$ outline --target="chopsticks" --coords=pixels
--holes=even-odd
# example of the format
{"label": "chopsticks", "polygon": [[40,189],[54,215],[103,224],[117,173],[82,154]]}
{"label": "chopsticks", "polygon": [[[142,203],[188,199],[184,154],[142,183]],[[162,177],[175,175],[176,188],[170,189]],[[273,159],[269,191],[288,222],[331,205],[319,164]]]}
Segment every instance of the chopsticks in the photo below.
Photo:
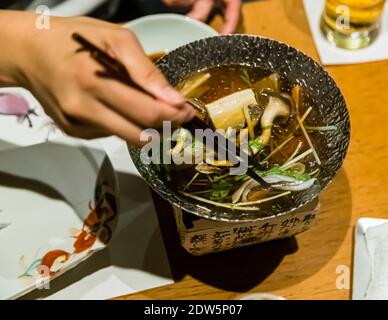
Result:
{"label": "chopsticks", "polygon": [[91,57],[102,65],[106,69],[107,75],[120,81],[126,83],[132,83],[129,75],[125,67],[118,61],[93,44],[78,33],[73,33],[72,38],[81,45],[80,51],[86,51],[90,52]]}
{"label": "chopsticks", "polygon": [[[241,150],[231,141],[227,139],[208,125],[208,124],[195,116],[192,120],[182,125],[182,127],[190,131],[193,136],[196,129],[211,129],[215,134],[214,144],[216,150],[222,150],[227,152],[229,148],[236,150],[235,159],[245,166],[247,170],[246,174],[259,183],[263,188],[267,189],[271,188],[271,184],[266,182],[263,178],[256,173],[255,169],[260,170],[265,170],[265,167],[254,158],[250,156]],[[78,33],[72,33],[72,39],[81,45],[80,51],[85,51],[89,52],[92,58],[102,65],[105,69],[104,75],[118,80],[129,85],[133,86],[135,85],[131,79],[124,65],[93,44]],[[140,88],[136,86],[140,90],[145,91]],[[103,74],[99,73],[97,74],[101,75]]]}
{"label": "chopsticks", "polygon": [[[204,129],[202,130],[210,129],[213,131],[216,139],[214,139],[214,149],[219,150],[223,150],[227,155],[229,149],[236,150],[236,154],[232,155],[235,163],[236,159],[239,163],[245,166],[247,175],[258,182],[263,188],[267,189],[271,189],[271,184],[267,182],[260,176],[256,173],[255,169],[260,170],[265,170],[265,167],[261,164],[254,158],[250,156],[243,151],[236,145],[232,141],[227,139],[220,133],[211,128],[208,124],[197,117],[194,117],[192,120],[182,125],[182,127],[186,129],[195,137],[195,129]],[[248,161],[244,160],[247,159]]]}

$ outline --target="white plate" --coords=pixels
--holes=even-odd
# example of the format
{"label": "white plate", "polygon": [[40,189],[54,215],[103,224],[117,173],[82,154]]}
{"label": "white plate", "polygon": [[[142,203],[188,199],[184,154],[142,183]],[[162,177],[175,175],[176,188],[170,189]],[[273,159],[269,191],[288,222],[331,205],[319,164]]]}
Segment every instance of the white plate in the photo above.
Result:
{"label": "white plate", "polygon": [[117,195],[118,189],[115,173],[104,151],[89,148],[78,140],[67,139],[62,141],[40,144],[33,146],[0,151],[0,224],[9,225],[0,230],[0,300],[16,298],[48,282],[74,267],[97,251],[102,249],[112,239],[117,223],[118,199]]}
{"label": "white plate", "polygon": [[366,296],[368,284],[370,283],[371,277],[372,268],[370,258],[368,252],[366,241],[366,233],[368,228],[378,226],[388,222],[387,219],[366,218],[362,218],[358,220],[355,231],[354,263],[353,280],[353,289],[352,296],[353,300],[363,300]]}
{"label": "white plate", "polygon": [[130,21],[123,26],[132,30],[137,36],[144,49],[147,54],[162,52],[168,52],[188,43],[205,38],[219,35],[216,31],[209,26],[199,21],[181,15],[173,14],[155,14]]}

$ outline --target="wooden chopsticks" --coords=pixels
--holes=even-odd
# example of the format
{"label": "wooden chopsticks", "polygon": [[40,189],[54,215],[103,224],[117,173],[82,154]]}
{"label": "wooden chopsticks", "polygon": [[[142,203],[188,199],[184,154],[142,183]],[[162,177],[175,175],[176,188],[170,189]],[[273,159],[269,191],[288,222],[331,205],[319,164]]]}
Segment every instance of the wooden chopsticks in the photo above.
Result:
{"label": "wooden chopsticks", "polygon": [[[228,151],[228,148],[236,150],[235,158],[233,162],[245,166],[247,175],[259,182],[262,187],[268,189],[272,186],[264,180],[264,179],[257,174],[255,170],[265,170],[265,167],[254,158],[250,156],[241,150],[231,141],[227,139],[208,125],[208,124],[195,116],[192,120],[182,125],[182,127],[190,131],[194,137],[195,129],[212,129],[215,133],[214,145],[216,150],[224,149],[222,151]],[[77,51],[85,51],[90,52],[91,57],[94,59],[105,68],[105,73],[101,75],[116,79],[126,84],[133,86],[144,92],[144,91],[133,83],[124,65],[96,46],[78,33],[73,33],[71,38],[81,45],[81,48]]]}

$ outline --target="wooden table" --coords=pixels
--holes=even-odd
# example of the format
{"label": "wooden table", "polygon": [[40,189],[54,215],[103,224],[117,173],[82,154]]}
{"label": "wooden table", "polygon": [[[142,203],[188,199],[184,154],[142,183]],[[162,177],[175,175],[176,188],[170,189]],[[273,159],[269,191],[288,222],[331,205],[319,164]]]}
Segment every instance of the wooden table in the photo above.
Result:
{"label": "wooden table", "polygon": [[[321,211],[316,225],[308,231],[292,239],[276,241],[227,252],[201,257],[193,257],[186,253],[179,245],[169,206],[158,200],[158,206],[162,205],[160,219],[172,270],[177,282],[172,285],[145,291],[139,294],[125,296],[124,299],[232,299],[243,292],[268,292],[277,294],[289,299],[351,299],[351,286],[354,226],[359,218],[365,216],[379,218],[388,217],[388,197],[385,188],[388,184],[388,172],[386,164],[388,160],[387,124],[388,114],[388,61],[358,65],[327,67],[328,71],[336,81],[345,96],[351,117],[352,131],[350,148],[343,168],[330,186],[321,196]],[[266,36],[285,42],[305,52],[314,59],[319,60],[308,26],[301,1],[297,0],[269,0],[250,3],[243,6],[243,30],[248,33]],[[221,22],[216,19],[212,24],[218,28]]]}

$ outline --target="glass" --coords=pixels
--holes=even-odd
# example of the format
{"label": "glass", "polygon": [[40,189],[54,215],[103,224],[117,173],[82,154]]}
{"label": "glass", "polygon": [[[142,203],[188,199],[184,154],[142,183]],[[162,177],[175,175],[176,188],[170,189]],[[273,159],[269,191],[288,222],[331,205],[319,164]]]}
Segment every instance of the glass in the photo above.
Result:
{"label": "glass", "polygon": [[330,42],[334,43],[337,47],[354,50],[363,48],[369,46],[377,37],[380,31],[382,14],[384,10],[385,0],[326,0],[325,7],[321,20],[321,29],[323,33]]}

